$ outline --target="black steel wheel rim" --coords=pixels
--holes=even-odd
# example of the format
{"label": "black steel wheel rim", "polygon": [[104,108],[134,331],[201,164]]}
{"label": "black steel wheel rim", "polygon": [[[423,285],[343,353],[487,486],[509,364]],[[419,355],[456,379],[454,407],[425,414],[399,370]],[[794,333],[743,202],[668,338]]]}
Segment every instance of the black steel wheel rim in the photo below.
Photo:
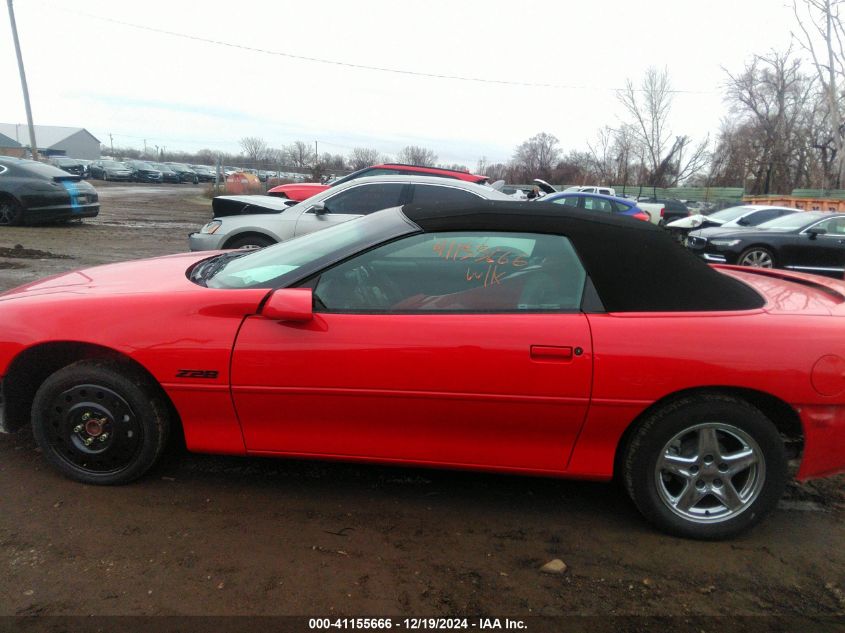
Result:
{"label": "black steel wheel rim", "polygon": [[108,387],[94,384],[76,385],[62,392],[51,403],[47,427],[47,435],[50,447],[56,455],[75,468],[94,474],[108,474],[118,472],[132,464],[141,447],[142,441],[142,428],[134,411],[124,398]]}

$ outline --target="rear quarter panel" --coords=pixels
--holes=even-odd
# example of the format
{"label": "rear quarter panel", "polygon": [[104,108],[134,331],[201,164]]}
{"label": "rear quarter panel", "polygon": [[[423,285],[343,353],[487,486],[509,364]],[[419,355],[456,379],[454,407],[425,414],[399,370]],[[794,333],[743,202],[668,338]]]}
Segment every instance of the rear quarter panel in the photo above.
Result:
{"label": "rear quarter panel", "polygon": [[779,398],[801,414],[805,433],[804,476],[831,469],[830,458],[824,467],[814,461],[822,443],[833,440],[836,444],[840,469],[845,461],[845,430],[842,425],[819,435],[817,426],[808,420],[803,411],[810,407],[833,407],[840,411],[845,403],[845,390],[834,395],[821,395],[811,383],[812,368],[823,356],[833,354],[845,357],[844,322],[819,306],[816,314],[775,314],[765,311],[672,314],[640,313],[589,315],[594,347],[594,380],[591,408],[567,469],[574,475],[601,478],[611,477],[616,447],[626,428],[652,404],[676,393],[694,389],[726,387],[756,390]]}

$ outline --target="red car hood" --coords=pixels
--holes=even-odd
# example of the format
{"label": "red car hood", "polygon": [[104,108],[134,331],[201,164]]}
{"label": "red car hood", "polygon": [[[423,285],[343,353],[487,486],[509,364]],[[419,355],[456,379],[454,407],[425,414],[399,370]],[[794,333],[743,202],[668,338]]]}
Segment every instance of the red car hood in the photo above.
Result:
{"label": "red car hood", "polygon": [[130,294],[157,293],[192,290],[199,287],[188,279],[187,274],[188,269],[198,262],[219,253],[206,251],[199,253],[187,253],[105,265],[68,272],[41,279],[12,289],[0,294],[0,301],[11,299],[67,292],[78,294]]}
{"label": "red car hood", "polygon": [[291,183],[274,187],[269,190],[267,194],[274,195],[278,195],[283,194],[291,200],[302,201],[329,188],[328,186],[318,183]]}

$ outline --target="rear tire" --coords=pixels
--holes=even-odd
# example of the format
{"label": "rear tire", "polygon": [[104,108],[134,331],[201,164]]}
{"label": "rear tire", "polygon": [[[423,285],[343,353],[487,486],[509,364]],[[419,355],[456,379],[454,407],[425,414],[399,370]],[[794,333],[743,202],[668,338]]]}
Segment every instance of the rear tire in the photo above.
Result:
{"label": "rear tire", "polygon": [[743,400],[725,395],[711,393],[679,399],[657,410],[643,421],[632,437],[625,454],[623,473],[626,489],[641,513],[658,528],[672,534],[695,539],[715,540],[733,537],[755,525],[775,507],[783,492],[787,479],[787,461],[782,440],[774,424],[759,410]]}
{"label": "rear tire", "polygon": [[170,426],[168,408],[162,396],[148,377],[132,367],[112,361],[98,360],[83,360],[60,369],[47,378],[36,393],[32,409],[32,426],[34,435],[47,461],[62,474],[83,483],[103,485],[124,484],[141,477],[158,461],[166,442]]}

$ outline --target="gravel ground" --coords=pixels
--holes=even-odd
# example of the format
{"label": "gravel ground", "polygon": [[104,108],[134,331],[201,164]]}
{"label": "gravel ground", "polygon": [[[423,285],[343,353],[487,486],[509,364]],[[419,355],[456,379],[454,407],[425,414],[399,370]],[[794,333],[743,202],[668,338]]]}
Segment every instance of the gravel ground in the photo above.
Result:
{"label": "gravel ground", "polygon": [[[158,468],[138,483],[118,488],[87,487],[58,477],[44,462],[28,431],[0,438],[0,615],[270,615],[465,616],[612,615],[699,617],[768,615],[818,617],[845,616],[845,478],[790,488],[778,511],[750,534],[728,543],[700,543],[668,537],[649,528],[615,485],[545,479],[327,463],[189,455],[175,448]],[[95,181],[103,202],[100,217],[77,224],[0,230],[0,290],[68,269],[187,250],[187,235],[210,218],[210,203],[198,186],[105,185]],[[556,558],[566,562],[567,570],[558,576],[538,572],[542,564]]]}

